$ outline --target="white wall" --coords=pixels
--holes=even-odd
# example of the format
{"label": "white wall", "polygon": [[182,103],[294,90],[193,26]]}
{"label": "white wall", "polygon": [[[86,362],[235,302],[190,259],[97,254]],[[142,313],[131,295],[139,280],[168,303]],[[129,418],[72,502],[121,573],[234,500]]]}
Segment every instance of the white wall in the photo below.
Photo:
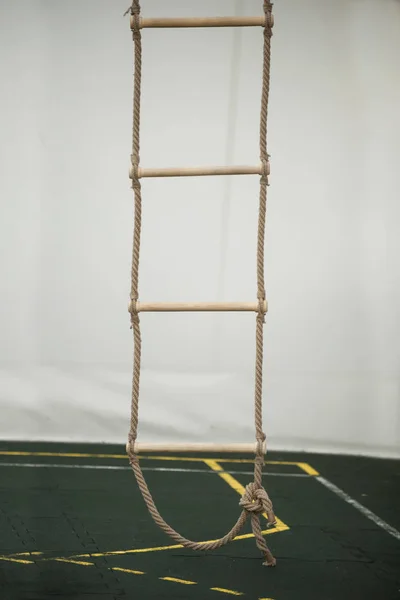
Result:
{"label": "white wall", "polygon": [[[400,4],[395,0],[281,0],[275,4],[269,132],[272,172],[269,190],[266,244],[266,279],[269,310],[265,332],[265,426],[270,448],[326,450],[400,456],[400,310],[399,166],[400,162]],[[0,96],[1,302],[0,325],[0,439],[110,440],[125,443],[129,426],[132,337],[127,309],[133,213],[128,174],[131,137],[133,47],[127,20],[121,17],[130,0],[32,0],[22,5],[10,0],[0,0],[0,67],[3,82]],[[143,33],[142,166],[250,163],[257,162],[262,36],[259,30],[147,30]],[[150,314],[142,316],[143,356],[140,439],[161,440],[253,441],[254,314]],[[254,300],[256,296],[255,262],[258,179],[254,177],[145,180],[140,285],[142,301]],[[261,0],[183,1],[142,0],[143,14],[154,15],[261,13]]]}

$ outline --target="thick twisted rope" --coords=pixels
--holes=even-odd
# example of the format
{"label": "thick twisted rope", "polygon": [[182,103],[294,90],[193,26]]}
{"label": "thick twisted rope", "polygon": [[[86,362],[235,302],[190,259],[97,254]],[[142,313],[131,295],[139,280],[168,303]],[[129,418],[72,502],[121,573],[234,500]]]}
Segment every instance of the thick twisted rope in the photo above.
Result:
{"label": "thick twisted rope", "polygon": [[270,74],[270,51],[273,21],[271,3],[265,1],[263,5],[265,14],[262,92],[260,126],[260,158],[262,166],[262,175],[260,181],[259,213],[257,251],[257,295],[259,303],[256,325],[255,409],[255,426],[257,445],[254,469],[254,481],[247,485],[239,504],[242,510],[237,521],[228,533],[215,541],[199,542],[189,540],[173,529],[160,515],[145,480],[134,448],[137,437],[141,354],[141,343],[140,322],[137,309],[141,223],[141,187],[138,174],[139,173],[141,76],[142,53],[140,23],[140,0],[133,0],[130,12],[133,18],[134,66],[133,130],[131,160],[132,164],[131,175],[135,201],[134,231],[131,276],[130,310],[134,341],[131,417],[127,448],[130,463],[146,505],[155,523],[174,540],[185,547],[195,550],[214,550],[232,541],[239,534],[249,516],[257,545],[265,557],[265,565],[274,566],[276,562],[263,537],[260,521],[260,514],[266,514],[269,526],[275,525],[276,521],[271,500],[262,485],[263,443],[266,437],[262,429],[263,324],[265,320],[264,305],[265,296],[264,281],[264,238],[266,211],[266,202],[269,168],[266,137]]}

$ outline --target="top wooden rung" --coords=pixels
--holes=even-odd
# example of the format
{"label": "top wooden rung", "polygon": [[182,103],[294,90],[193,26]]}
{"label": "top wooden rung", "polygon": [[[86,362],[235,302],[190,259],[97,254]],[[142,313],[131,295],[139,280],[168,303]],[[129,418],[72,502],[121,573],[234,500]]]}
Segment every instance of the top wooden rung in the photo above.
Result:
{"label": "top wooden rung", "polygon": [[[192,27],[196,28],[213,27],[238,27],[265,26],[266,22],[265,16],[231,16],[227,17],[194,17],[172,18],[139,18],[139,24],[140,28],[185,28]],[[135,21],[133,16],[131,16],[130,23],[131,29],[135,28]]]}

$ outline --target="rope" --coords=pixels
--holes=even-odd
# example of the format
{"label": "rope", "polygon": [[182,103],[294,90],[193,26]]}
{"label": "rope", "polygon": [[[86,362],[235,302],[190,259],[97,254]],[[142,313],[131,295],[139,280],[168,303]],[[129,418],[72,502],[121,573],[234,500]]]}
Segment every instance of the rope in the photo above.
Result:
{"label": "rope", "polygon": [[257,294],[259,305],[256,323],[255,406],[254,412],[256,439],[257,443],[254,470],[254,481],[247,485],[239,503],[242,510],[238,519],[229,532],[217,540],[208,542],[198,542],[187,539],[172,528],[160,515],[144,478],[134,447],[137,437],[141,358],[141,339],[139,315],[137,311],[142,201],[141,196],[141,187],[138,175],[140,142],[140,113],[142,50],[140,23],[140,0],[133,0],[129,10],[133,18],[134,66],[133,123],[131,160],[132,164],[132,186],[135,201],[130,303],[129,309],[134,340],[131,416],[127,448],[129,460],[145,503],[154,522],[168,535],[174,540],[185,547],[195,550],[214,550],[230,542],[240,533],[249,516],[257,545],[265,557],[264,565],[273,566],[277,563],[263,538],[259,515],[266,513],[269,527],[276,524],[272,503],[266,491],[262,486],[263,444],[266,437],[262,429],[262,386],[263,364],[263,325],[265,321],[264,305],[265,295],[264,272],[264,237],[266,214],[266,204],[269,168],[267,145],[267,121],[270,75],[270,51],[273,22],[272,11],[272,2],[264,1],[263,6],[265,15],[262,88],[260,126],[260,158],[262,166],[262,174],[260,181],[258,232],[257,249]]}

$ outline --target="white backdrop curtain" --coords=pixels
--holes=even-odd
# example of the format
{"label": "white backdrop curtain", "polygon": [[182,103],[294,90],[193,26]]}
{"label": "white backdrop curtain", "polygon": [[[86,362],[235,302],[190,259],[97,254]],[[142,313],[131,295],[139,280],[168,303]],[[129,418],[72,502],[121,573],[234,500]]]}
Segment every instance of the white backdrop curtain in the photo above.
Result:
{"label": "white backdrop curtain", "polygon": [[[400,456],[400,274],[400,76],[400,4],[395,0],[279,0],[275,5],[269,128],[271,166],[266,235],[266,282],[269,305],[265,335],[264,420],[270,448],[334,451]],[[0,0],[0,63],[3,82],[0,97],[1,302],[0,327],[0,439],[75,440],[125,442],[129,426],[132,338],[127,310],[134,206],[128,176],[131,134],[133,47],[127,19],[121,17],[130,0],[32,0],[23,4]],[[257,28],[198,30],[149,30],[143,31],[142,166],[174,166],[258,163],[258,131],[263,33]],[[143,366],[139,435],[141,440],[253,441],[255,314],[147,314],[142,316]],[[258,179],[254,177],[146,180],[143,185],[143,227],[140,286],[142,301],[253,301],[256,297],[256,234]],[[233,1],[141,0],[144,16],[262,14],[262,0]]]}

